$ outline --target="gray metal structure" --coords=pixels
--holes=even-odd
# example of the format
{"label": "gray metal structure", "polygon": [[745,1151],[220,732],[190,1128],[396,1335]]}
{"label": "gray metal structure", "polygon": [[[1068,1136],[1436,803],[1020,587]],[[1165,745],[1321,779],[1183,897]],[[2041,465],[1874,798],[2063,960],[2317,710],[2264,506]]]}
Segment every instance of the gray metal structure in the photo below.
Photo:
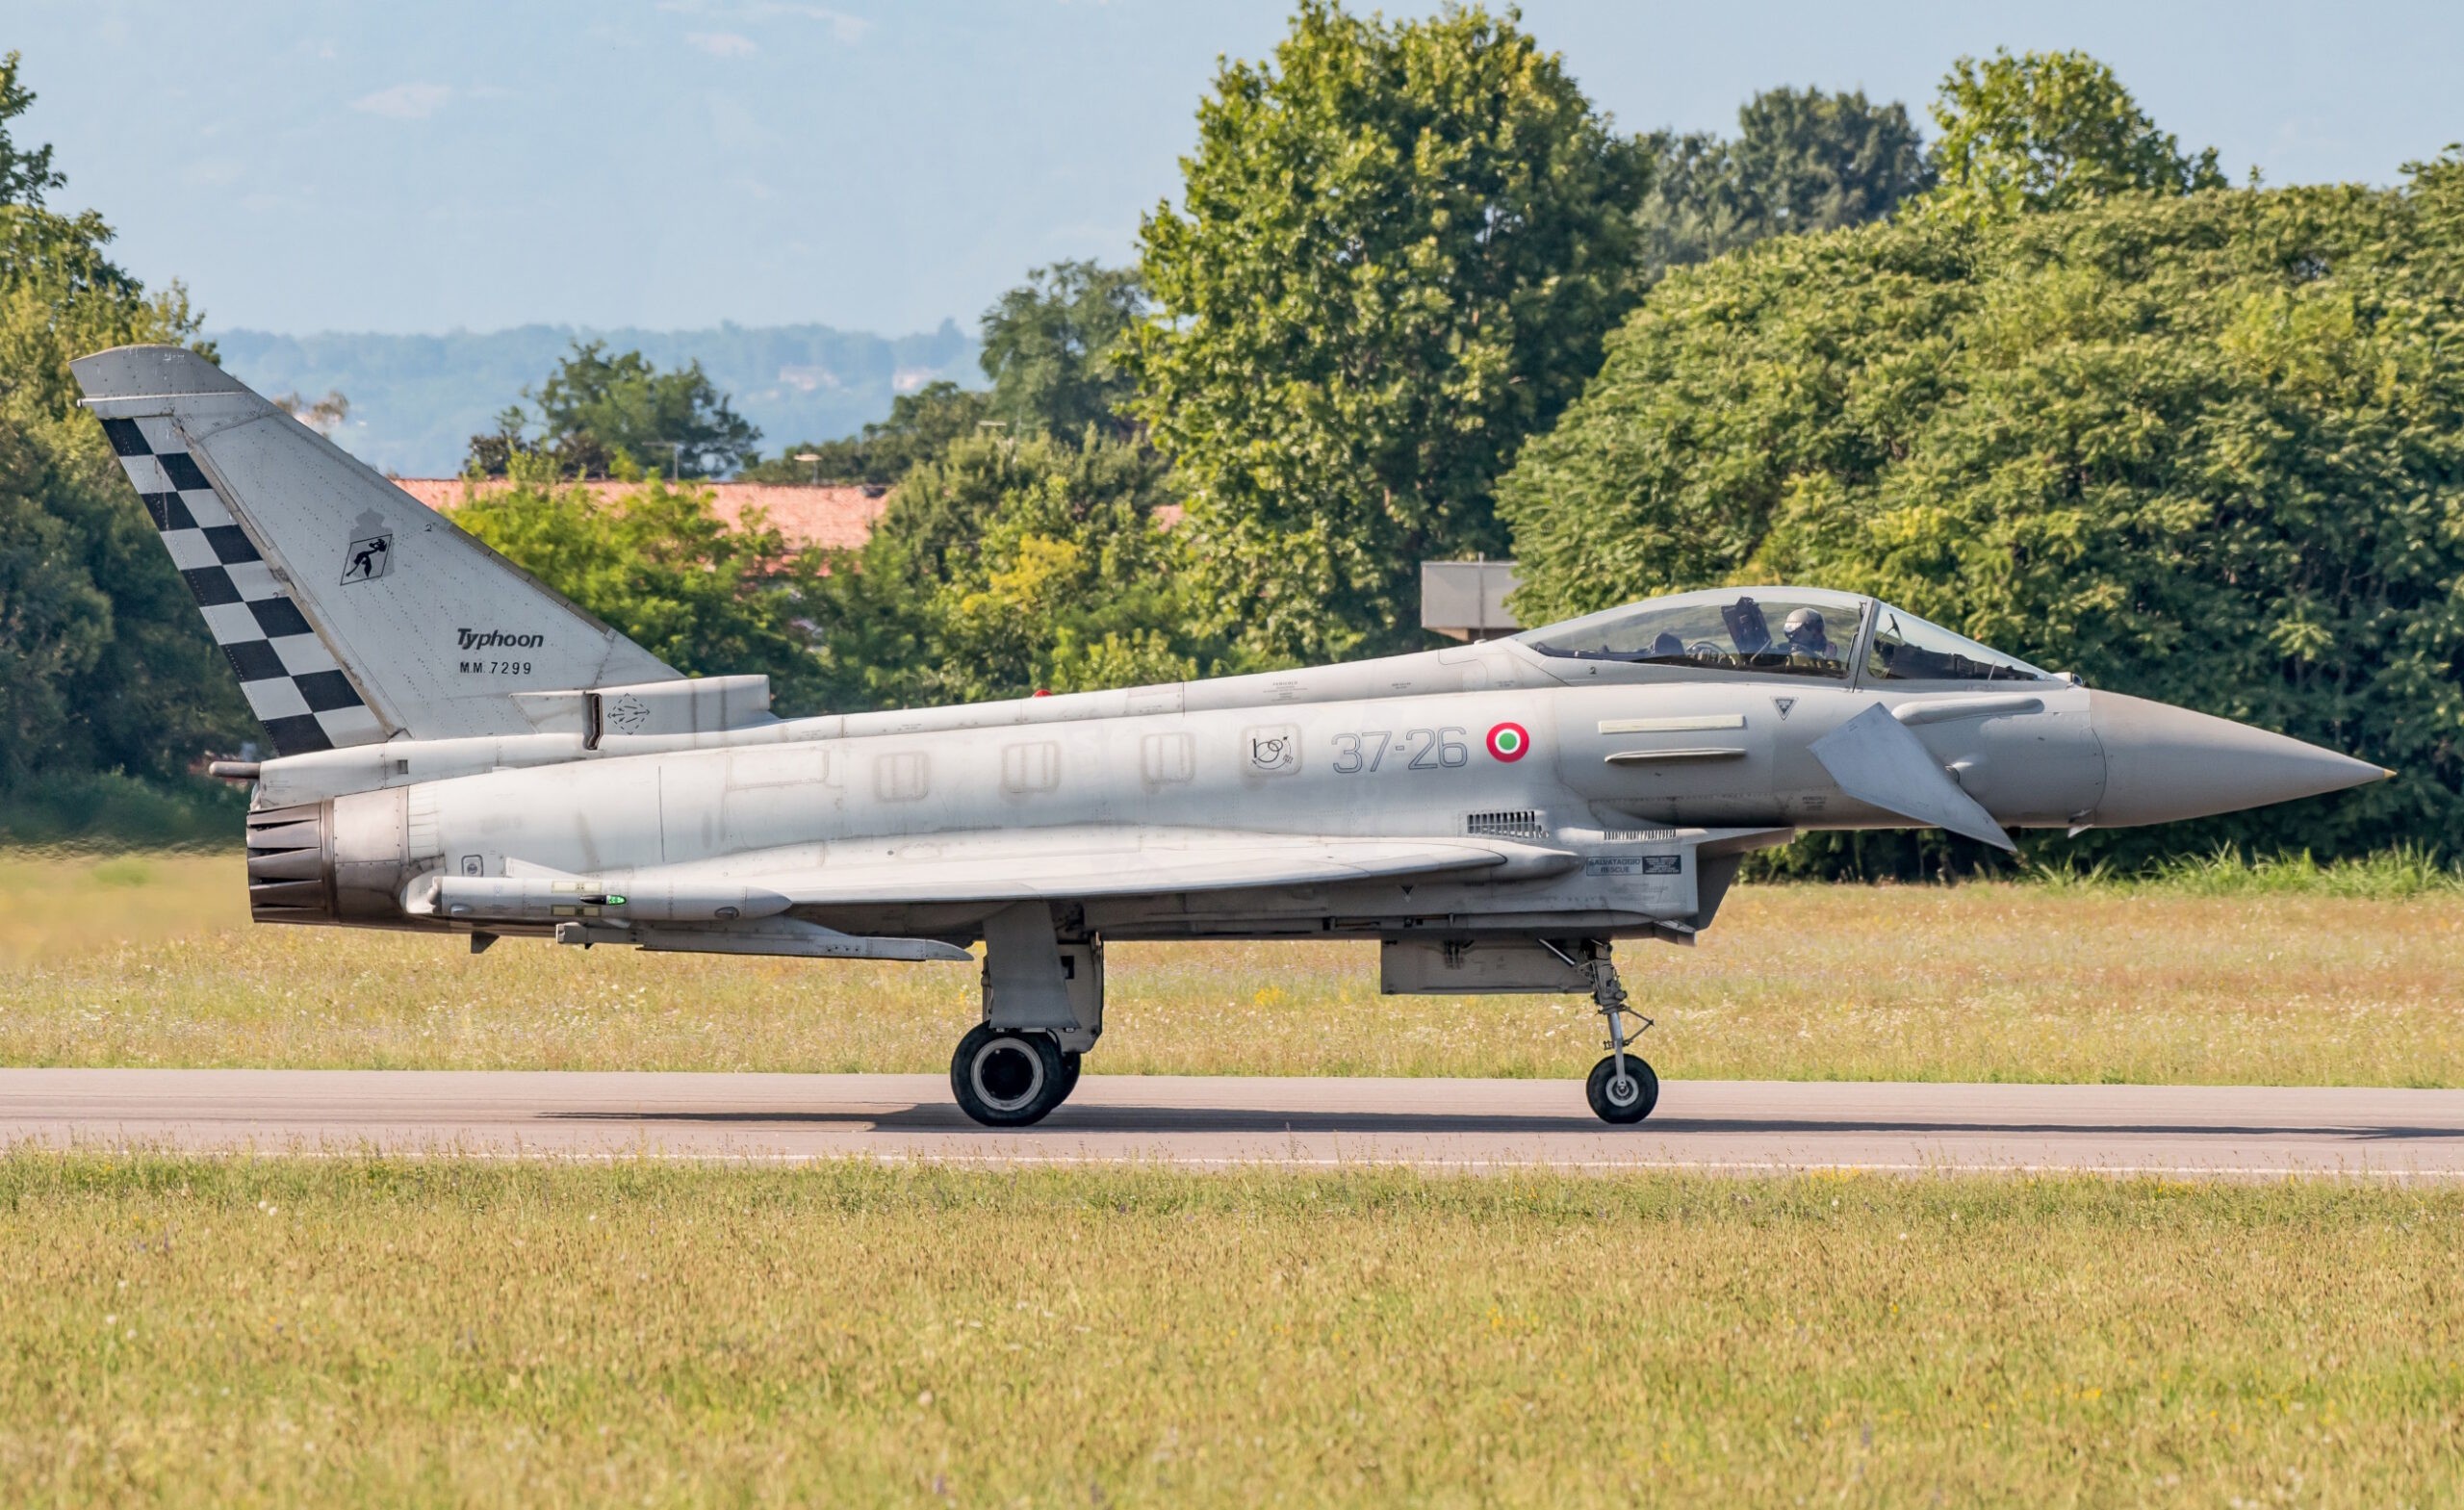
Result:
{"label": "gray metal structure", "polygon": [[1523,627],[1504,601],[1521,584],[1516,561],[1425,561],[1421,564],[1421,621],[1423,628],[1454,640],[1484,640],[1515,632]]}
{"label": "gray metal structure", "polygon": [[981,940],[984,1017],[953,1054],[953,1092],[979,1122],[1022,1126],[1059,1106],[1102,1030],[1107,939],[1374,938],[1388,993],[1584,992],[1607,1019],[1607,1049],[1586,1089],[1609,1122],[1639,1121],[1657,1097],[1611,957],[1616,941],[1687,944],[1711,922],[1745,856],[1813,829],[1939,827],[2007,848],[2009,828],[2165,823],[2336,790],[2386,775],[2377,766],[2225,720],[2078,685],[1866,598],[1798,587],[1732,588],[1655,600],[1504,639],[1311,670],[961,706],[780,720],[762,677],[683,678],[192,352],[149,346],[81,358],[74,372],[270,737],[248,817],[247,884],[257,920],[463,934],[476,951],[508,934],[664,951],[959,962]]}

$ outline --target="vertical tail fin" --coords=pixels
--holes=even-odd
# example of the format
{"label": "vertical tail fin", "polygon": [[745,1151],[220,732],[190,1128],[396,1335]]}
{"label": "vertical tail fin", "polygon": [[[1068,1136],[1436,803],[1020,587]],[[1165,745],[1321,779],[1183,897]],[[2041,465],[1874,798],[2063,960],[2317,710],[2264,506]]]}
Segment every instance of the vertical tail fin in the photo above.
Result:
{"label": "vertical tail fin", "polygon": [[126,346],[77,359],[71,369],[280,755],[406,736],[437,738],[531,732],[512,694],[648,682],[680,675],[193,352],[171,346]]}

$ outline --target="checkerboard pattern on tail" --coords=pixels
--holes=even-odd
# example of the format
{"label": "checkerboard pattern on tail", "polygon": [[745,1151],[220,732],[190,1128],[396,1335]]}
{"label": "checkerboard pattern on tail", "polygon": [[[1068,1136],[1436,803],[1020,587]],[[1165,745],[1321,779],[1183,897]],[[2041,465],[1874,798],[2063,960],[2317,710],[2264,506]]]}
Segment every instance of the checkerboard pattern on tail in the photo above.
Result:
{"label": "checkerboard pattern on tail", "polygon": [[[372,755],[384,740],[530,735],[542,730],[526,696],[678,679],[680,674],[560,597],[374,471],[190,349],[143,345],[90,353],[70,363],[88,406],[103,425],[254,705],[283,756],[342,747]],[[372,775],[378,761],[322,761]],[[480,646],[520,650],[515,656],[472,656]]]}
{"label": "checkerboard pattern on tail", "polygon": [[103,420],[109,440],[196,601],[212,634],[238,674],[249,704],[281,756],[383,740],[386,731],[254,544],[202,473],[169,418]]}

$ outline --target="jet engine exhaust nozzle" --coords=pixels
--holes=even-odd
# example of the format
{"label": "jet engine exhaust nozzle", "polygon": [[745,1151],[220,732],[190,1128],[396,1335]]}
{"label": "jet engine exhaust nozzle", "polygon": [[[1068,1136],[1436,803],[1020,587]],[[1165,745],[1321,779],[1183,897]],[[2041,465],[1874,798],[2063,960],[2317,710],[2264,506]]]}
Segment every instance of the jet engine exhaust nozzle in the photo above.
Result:
{"label": "jet engine exhaust nozzle", "polygon": [[245,865],[251,919],[259,923],[319,923],[336,920],[339,911],[334,892],[329,804],[308,804],[253,810],[246,816]]}

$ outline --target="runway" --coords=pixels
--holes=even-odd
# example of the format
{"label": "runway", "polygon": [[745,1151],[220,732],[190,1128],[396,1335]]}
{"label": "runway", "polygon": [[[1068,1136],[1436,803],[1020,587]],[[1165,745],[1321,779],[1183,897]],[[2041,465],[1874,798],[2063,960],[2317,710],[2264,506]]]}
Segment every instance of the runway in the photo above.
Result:
{"label": "runway", "polygon": [[2336,1174],[2381,1178],[2464,1179],[2464,1090],[1671,1081],[1649,1122],[1614,1129],[1592,1118],[1574,1081],[1086,1076],[1070,1103],[1033,1130],[989,1132],[962,1118],[941,1076],[515,1072],[0,1069],[0,1145],[134,1147],[218,1153],[387,1153],[491,1157],[696,1159],[757,1162],[860,1158],[1010,1165],[1131,1164],[1207,1169],[1398,1164],[1448,1170],[2061,1171],[2223,1177]]}

